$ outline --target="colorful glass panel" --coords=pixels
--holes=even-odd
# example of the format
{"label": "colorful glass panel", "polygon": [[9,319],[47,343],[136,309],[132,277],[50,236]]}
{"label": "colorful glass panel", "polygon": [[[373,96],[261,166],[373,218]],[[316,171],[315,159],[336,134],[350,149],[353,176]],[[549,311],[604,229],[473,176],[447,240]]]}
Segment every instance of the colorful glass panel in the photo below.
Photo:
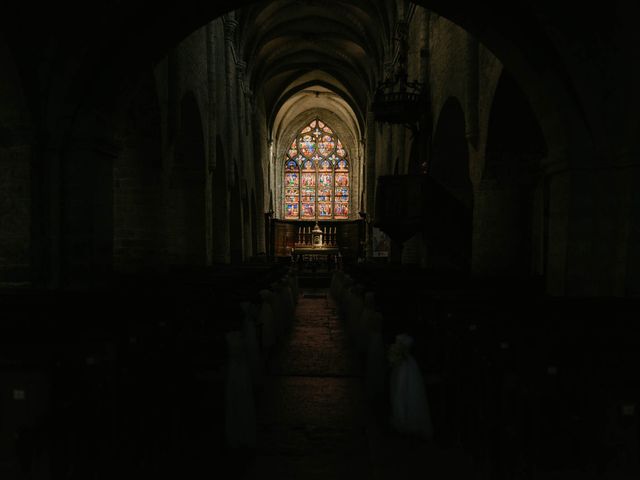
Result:
{"label": "colorful glass panel", "polygon": [[287,203],[286,206],[286,218],[299,218],[299,205],[297,201],[294,203]]}
{"label": "colorful glass panel", "polygon": [[335,192],[336,197],[344,197],[348,196],[349,192],[349,188],[347,186],[341,187],[337,186],[339,187],[336,187]]}
{"label": "colorful glass panel", "polygon": [[349,178],[348,173],[336,173],[335,177],[335,181],[336,187],[348,187],[349,185]]}
{"label": "colorful glass panel", "polygon": [[302,173],[302,182],[301,182],[303,189],[308,188],[315,187],[315,182],[316,176],[314,172],[308,173],[309,172],[306,172]]}
{"label": "colorful glass panel", "polygon": [[332,217],[332,207],[331,203],[320,203],[319,201],[318,206],[318,216],[321,218],[327,218],[327,219]]}
{"label": "colorful glass panel", "polygon": [[333,137],[329,135],[323,135],[321,139],[317,144],[319,154],[323,156],[327,156],[331,154],[335,146],[335,142],[333,141]]}
{"label": "colorful glass panel", "polygon": [[285,188],[296,188],[298,187],[298,183],[299,175],[297,172],[287,172],[285,176]]}
{"label": "colorful glass panel", "polygon": [[313,203],[302,203],[302,208],[301,217],[304,218],[315,218],[315,204]]}
{"label": "colorful glass panel", "polygon": [[320,190],[329,189],[329,191],[331,190],[333,185],[332,182],[332,177],[333,177],[332,173],[319,173],[318,178],[318,193],[320,196]]}
{"label": "colorful glass panel", "polygon": [[294,219],[348,219],[350,203],[349,167],[347,159],[347,153],[339,139],[335,137],[331,128],[320,120],[316,119],[302,129],[287,151],[285,164],[284,191],[285,218]]}
{"label": "colorful glass panel", "polygon": [[298,143],[299,148],[301,152],[305,157],[310,158],[315,154],[316,150],[316,143],[314,137],[310,134],[304,134],[300,139]]}
{"label": "colorful glass panel", "polygon": [[348,203],[344,202],[345,203],[336,201],[335,205],[335,209],[333,213],[335,219],[344,219],[348,218],[349,214],[349,207]]}
{"label": "colorful glass panel", "polygon": [[298,153],[295,139],[292,143],[291,147],[289,149],[288,154],[289,158],[291,158],[293,159],[297,157]]}
{"label": "colorful glass panel", "polygon": [[286,162],[285,169],[288,171],[297,171],[298,169],[298,165],[296,161],[295,160],[291,160]]}

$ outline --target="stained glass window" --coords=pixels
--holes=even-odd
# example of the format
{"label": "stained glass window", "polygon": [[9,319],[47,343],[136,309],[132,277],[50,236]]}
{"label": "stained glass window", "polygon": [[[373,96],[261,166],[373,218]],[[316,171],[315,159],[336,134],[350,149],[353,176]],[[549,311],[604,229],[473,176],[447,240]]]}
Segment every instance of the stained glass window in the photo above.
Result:
{"label": "stained glass window", "polygon": [[346,150],[331,128],[319,119],[315,119],[301,130],[288,149],[284,162],[284,195],[285,219],[348,219],[349,213],[350,182],[349,177],[349,162]]}

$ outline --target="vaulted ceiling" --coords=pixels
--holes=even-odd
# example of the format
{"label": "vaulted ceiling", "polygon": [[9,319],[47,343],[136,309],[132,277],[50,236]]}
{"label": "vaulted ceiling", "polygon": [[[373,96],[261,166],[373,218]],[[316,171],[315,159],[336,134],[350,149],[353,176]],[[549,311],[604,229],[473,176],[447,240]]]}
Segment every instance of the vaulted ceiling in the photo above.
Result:
{"label": "vaulted ceiling", "polygon": [[359,126],[363,126],[367,103],[371,92],[380,77],[380,69],[388,49],[388,39],[397,15],[395,2],[386,2],[382,0],[359,0],[355,1],[325,0],[311,1],[289,0],[279,0],[254,5],[235,12],[240,24],[239,36],[240,54],[247,63],[249,80],[252,90],[263,95],[270,128],[281,110],[291,97],[306,98],[300,94],[305,90],[324,91],[323,95],[317,97],[320,107],[331,108],[331,92],[341,98],[352,111]]}

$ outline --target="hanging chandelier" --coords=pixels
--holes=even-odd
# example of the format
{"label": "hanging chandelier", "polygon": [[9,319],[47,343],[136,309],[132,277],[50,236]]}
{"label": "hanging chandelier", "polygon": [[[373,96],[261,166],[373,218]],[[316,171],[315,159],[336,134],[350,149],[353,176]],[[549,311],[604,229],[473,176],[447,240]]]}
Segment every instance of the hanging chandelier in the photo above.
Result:
{"label": "hanging chandelier", "polygon": [[373,114],[376,121],[380,122],[396,124],[408,124],[412,125],[418,122],[423,114],[427,107],[427,100],[424,91],[423,84],[418,82],[407,82],[407,77],[405,75],[396,78],[395,80],[388,80],[380,84],[374,96],[372,107]]}
{"label": "hanging chandelier", "polygon": [[376,121],[386,123],[415,125],[428,109],[428,96],[426,92],[425,84],[417,81],[409,82],[407,70],[408,44],[408,22],[399,22],[396,28],[397,35],[396,39],[397,43],[396,52],[392,68],[392,72],[385,81],[379,83],[372,102],[372,111]]}

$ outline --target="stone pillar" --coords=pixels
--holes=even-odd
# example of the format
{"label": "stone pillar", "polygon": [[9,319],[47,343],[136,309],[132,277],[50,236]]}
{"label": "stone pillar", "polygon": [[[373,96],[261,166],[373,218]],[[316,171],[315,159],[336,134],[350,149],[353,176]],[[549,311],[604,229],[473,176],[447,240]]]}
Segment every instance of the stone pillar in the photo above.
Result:
{"label": "stone pillar", "polygon": [[213,190],[213,216],[214,220],[213,239],[213,255],[212,259],[214,263],[229,263],[230,259],[229,200],[229,193],[227,183],[214,178]]}
{"label": "stone pillar", "polygon": [[365,203],[365,211],[367,214],[367,248],[368,256],[371,257],[373,253],[373,245],[371,221],[375,216],[374,206],[375,202],[376,174],[376,137],[377,139],[376,124],[372,112],[367,113],[366,133],[364,155],[363,169],[366,174],[364,179]]}
{"label": "stone pillar", "polygon": [[215,51],[215,31],[213,22],[206,25],[207,59],[207,79],[208,101],[207,130],[208,138],[206,139],[207,147],[207,163],[205,193],[206,211],[206,264],[211,265],[214,260],[214,242],[213,238],[215,225],[214,226],[213,185],[213,175],[216,166],[217,142],[217,117],[216,92],[217,84],[215,76],[214,65],[216,64]]}
{"label": "stone pillar", "polygon": [[466,126],[465,136],[468,142],[474,149],[478,149],[479,125],[478,113],[479,103],[479,43],[475,37],[467,33],[467,68],[468,76],[466,79],[466,94],[465,117],[465,128]]}
{"label": "stone pillar", "polygon": [[554,295],[583,296],[637,296],[640,266],[637,243],[640,223],[637,219],[640,206],[635,180],[640,180],[640,164],[632,161],[625,165],[607,164],[605,160],[587,162],[579,169],[558,162],[546,167],[546,187],[548,207],[546,274],[547,293]]}
{"label": "stone pillar", "polygon": [[229,153],[232,159],[238,159],[239,155],[239,135],[237,121],[238,114],[237,103],[237,89],[235,47],[234,42],[235,32],[238,26],[238,22],[230,16],[224,16],[223,21],[225,38],[226,54],[226,91],[227,117],[225,120],[227,123],[227,135],[228,143],[231,148]]}
{"label": "stone pillar", "polygon": [[568,238],[570,207],[570,190],[571,182],[569,170],[562,170],[545,174],[545,188],[548,204],[546,264],[545,270],[546,282],[546,292],[552,295],[564,295],[566,291],[566,279],[567,257]]}
{"label": "stone pillar", "polygon": [[246,62],[238,59],[235,64],[236,78],[236,115],[234,116],[236,121],[235,129],[237,133],[238,151],[238,155],[240,170],[243,174],[247,174],[246,165],[249,160],[248,155],[246,137],[247,133],[246,122],[246,96],[244,79],[246,68]]}
{"label": "stone pillar", "polygon": [[610,165],[604,168],[575,169],[570,172],[557,174],[566,178],[564,185],[569,191],[569,195],[564,194],[562,198],[569,197],[568,208],[568,224],[566,242],[564,294],[569,295],[620,296],[632,294],[637,295],[638,283],[637,243],[639,222],[637,185],[632,182],[640,178],[640,165],[631,163],[625,166],[617,165]]}
{"label": "stone pillar", "polygon": [[531,190],[528,186],[518,184],[514,182],[508,185],[499,185],[498,182],[485,180],[475,192],[474,197],[472,264],[472,271],[478,274],[493,275],[525,276],[530,273],[532,264],[531,212],[533,201]]}

